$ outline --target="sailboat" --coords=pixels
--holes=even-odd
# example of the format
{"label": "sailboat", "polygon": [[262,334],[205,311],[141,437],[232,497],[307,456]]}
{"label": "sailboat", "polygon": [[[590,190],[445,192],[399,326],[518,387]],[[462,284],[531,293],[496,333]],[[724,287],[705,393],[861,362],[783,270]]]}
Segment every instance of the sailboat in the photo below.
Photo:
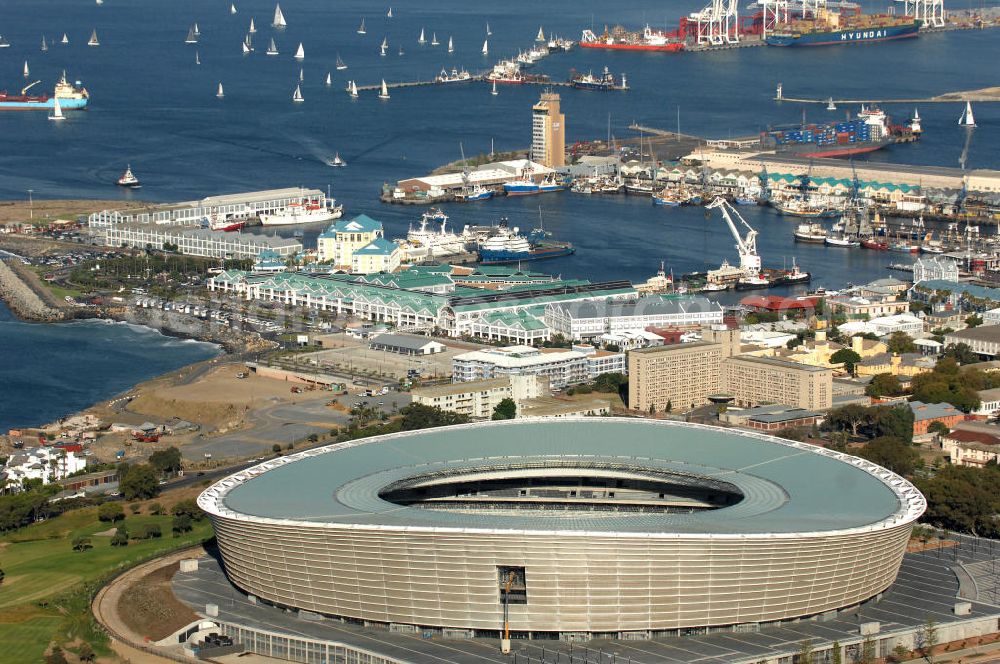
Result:
{"label": "sailboat", "polygon": [[453,53],[454,51],[453,41],[452,37],[449,37],[448,48],[448,53]]}
{"label": "sailboat", "polygon": [[200,65],[201,64],[200,60],[200,56],[198,52],[196,50],[196,56],[195,63],[196,65]]}
{"label": "sailboat", "polygon": [[185,40],[185,44],[197,44],[197,36],[194,30],[193,25],[190,29]]}
{"label": "sailboat", "polygon": [[489,52],[488,45],[488,40],[485,40],[482,49],[482,53],[484,56],[488,56]]}
{"label": "sailboat", "polygon": [[41,45],[41,51],[46,52],[44,51],[48,51],[48,46],[46,40],[44,36],[42,36]]}
{"label": "sailboat", "polygon": [[61,42],[63,44],[68,44],[69,42],[68,36],[65,32],[62,37]]}
{"label": "sailboat", "polygon": [[357,30],[357,34],[361,35],[365,35],[366,33],[365,22],[364,18],[362,18],[359,28]]}
{"label": "sailboat", "polygon": [[357,87],[356,82],[352,80],[350,84],[350,88],[349,93],[352,98],[356,98],[359,96]]}
{"label": "sailboat", "polygon": [[492,86],[491,95],[495,96],[498,95],[497,85],[495,79],[492,83]]}
{"label": "sailboat", "polygon": [[487,37],[490,36],[492,36],[492,32],[490,28],[488,21],[486,24],[486,33]]}
{"label": "sailboat", "polygon": [[235,6],[235,4],[231,4],[230,10],[230,14],[233,15],[237,14],[237,10]]}
{"label": "sailboat", "polygon": [[966,101],[966,106],[958,122],[959,125],[969,127],[976,127],[976,125],[971,105],[971,102]]}
{"label": "sailboat", "polygon": [[268,48],[265,55],[274,56],[279,55],[279,53],[274,40],[272,36],[270,39]]}
{"label": "sailboat", "polygon": [[426,43],[425,33],[423,28],[421,28],[420,36],[419,36],[418,40],[418,44],[422,45]]}
{"label": "sailboat", "polygon": [[384,79],[382,79],[380,92],[378,96],[379,99],[387,100],[391,98],[388,91],[387,85]]}
{"label": "sailboat", "polygon": [[252,51],[249,45],[247,40],[245,39],[242,43],[242,51],[244,55],[248,54]]}
{"label": "sailboat", "polygon": [[95,47],[100,45],[96,31],[96,29],[94,29],[90,38],[88,41],[88,46]]}
{"label": "sailboat", "polygon": [[330,72],[329,71],[326,77],[325,84],[328,87],[332,85],[332,77]]}
{"label": "sailboat", "polygon": [[272,26],[278,29],[286,28],[287,24],[280,7],[280,3],[276,3],[276,6]]}
{"label": "sailboat", "polygon": [[197,22],[195,22],[192,27],[194,35],[196,36],[200,36],[200,30],[198,26]]}
{"label": "sailboat", "polygon": [[303,60],[305,56],[304,51],[303,45],[300,41],[297,51],[293,57],[299,60]]}
{"label": "sailboat", "polygon": [[301,93],[300,86],[297,85],[295,90],[293,94],[292,101],[295,102],[303,102],[304,98]]}
{"label": "sailboat", "polygon": [[380,48],[381,52],[381,55],[384,56],[387,54],[388,44],[387,37],[384,37],[383,41]]}
{"label": "sailboat", "polygon": [[398,50],[398,54],[399,56],[403,56],[404,54],[404,50],[402,46],[400,46]]}
{"label": "sailboat", "polygon": [[387,18],[393,18],[393,14],[391,6],[388,10],[387,14]]}
{"label": "sailboat", "polygon": [[54,101],[53,113],[47,117],[49,120],[58,121],[64,120],[65,118],[60,105],[59,98],[55,96]]}
{"label": "sailboat", "polygon": [[335,156],[331,162],[329,162],[330,165],[336,167],[342,167],[346,166],[346,161],[342,160],[338,151]]}
{"label": "sailboat", "polygon": [[432,33],[432,37],[431,44],[433,46],[437,46],[440,44],[439,43],[436,37],[436,33]]}
{"label": "sailboat", "polygon": [[104,4],[104,0],[95,0],[95,4],[98,6],[100,6]]}
{"label": "sailboat", "polygon": [[826,110],[832,111],[837,109],[832,97],[830,97],[828,101],[828,106],[827,104]]}
{"label": "sailboat", "polygon": [[546,41],[546,38],[542,27],[540,27],[538,33],[537,33],[535,41],[541,43]]}
{"label": "sailboat", "polygon": [[25,60],[24,65],[23,71],[23,75],[26,79],[30,76],[30,72],[27,60]]}
{"label": "sailboat", "polygon": [[251,18],[250,24],[248,32],[251,34],[255,34],[256,33],[256,29],[254,24],[254,20],[255,19]]}
{"label": "sailboat", "polygon": [[216,96],[218,98],[224,98],[224,92],[222,83],[220,82],[218,85]]}
{"label": "sailboat", "polygon": [[299,80],[301,82],[305,81],[304,80],[304,70],[301,68],[300,67]]}
{"label": "sailboat", "polygon": [[338,52],[336,60],[336,70],[346,70],[347,66],[341,58]]}

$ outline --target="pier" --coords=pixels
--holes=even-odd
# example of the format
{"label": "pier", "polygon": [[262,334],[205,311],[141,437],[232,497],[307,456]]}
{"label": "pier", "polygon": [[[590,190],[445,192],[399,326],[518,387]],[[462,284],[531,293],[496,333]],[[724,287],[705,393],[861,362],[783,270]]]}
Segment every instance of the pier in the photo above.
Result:
{"label": "pier", "polygon": [[[420,80],[392,82],[386,81],[386,88],[391,89],[401,89],[418,87],[435,86],[447,87],[461,85],[465,83],[484,83],[488,82],[485,75],[475,75],[467,81],[459,81],[443,83],[435,80],[424,81]],[[513,84],[502,83],[499,85],[538,85],[556,88],[570,88],[574,87],[573,83],[568,81],[537,80],[525,79],[519,83]],[[380,91],[381,83],[376,84],[357,85],[358,92]],[[622,88],[615,88],[615,90],[622,90]]]}
{"label": "pier", "polygon": [[[903,104],[942,103],[989,102],[1000,102],[1000,86],[975,90],[952,92],[931,97],[919,98],[875,99],[832,99],[834,104],[854,105],[861,104],[890,104],[899,103]],[[807,104],[829,104],[832,98],[818,99],[788,97],[778,93],[773,100],[787,102]]]}

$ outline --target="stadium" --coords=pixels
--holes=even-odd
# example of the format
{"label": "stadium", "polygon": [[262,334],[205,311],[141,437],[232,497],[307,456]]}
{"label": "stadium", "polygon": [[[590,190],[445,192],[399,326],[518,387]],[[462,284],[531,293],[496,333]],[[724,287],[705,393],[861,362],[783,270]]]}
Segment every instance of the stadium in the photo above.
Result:
{"label": "stadium", "polygon": [[197,500],[213,522],[227,576],[238,589],[264,602],[362,623],[456,635],[497,637],[508,615],[510,631],[519,636],[572,638],[576,635],[639,638],[694,633],[710,628],[747,629],[850,607],[877,596],[895,580],[915,520],[925,510],[925,498],[903,478],[864,460],[814,446],[753,433],[676,422],[590,417],[482,423],[386,435],[309,450],[268,461],[213,484]]}

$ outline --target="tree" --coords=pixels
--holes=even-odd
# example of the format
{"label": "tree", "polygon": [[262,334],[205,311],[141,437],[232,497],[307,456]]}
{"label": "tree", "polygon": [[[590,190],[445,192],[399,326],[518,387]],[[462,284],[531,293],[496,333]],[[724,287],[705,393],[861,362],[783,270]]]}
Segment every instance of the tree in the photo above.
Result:
{"label": "tree", "polygon": [[849,404],[832,410],[828,413],[827,424],[837,430],[841,430],[850,429],[852,436],[857,438],[860,427],[871,420],[871,415],[868,408],[857,404]]}
{"label": "tree", "polygon": [[801,339],[800,340],[797,336],[790,339],[786,343],[786,347],[790,350],[794,349],[803,343]]}
{"label": "tree", "polygon": [[401,430],[406,431],[467,423],[470,418],[461,414],[445,411],[439,408],[411,402],[400,411],[403,417],[401,423]]}
{"label": "tree", "polygon": [[945,435],[949,433],[950,429],[941,421],[935,420],[928,427],[928,432],[933,433]]}
{"label": "tree", "polygon": [[89,538],[77,537],[72,540],[72,549],[78,552],[82,552],[92,548],[92,544]]}
{"label": "tree", "polygon": [[847,372],[854,375],[856,366],[862,359],[858,353],[849,348],[842,348],[833,353],[830,358],[830,363],[842,364]]}
{"label": "tree", "polygon": [[504,398],[495,407],[492,414],[492,420],[510,420],[515,418],[517,413],[517,404],[512,398]]}
{"label": "tree", "polygon": [[121,504],[117,502],[107,502],[100,505],[98,509],[98,517],[101,522],[116,522],[124,519],[125,517],[124,511]]}
{"label": "tree", "polygon": [[164,513],[164,509],[160,502],[155,502],[149,505],[149,513],[152,515],[161,515]]}
{"label": "tree", "polygon": [[0,585],[2,585],[2,584],[5,579],[5,573],[1,568],[0,571]]}
{"label": "tree", "polygon": [[176,503],[171,510],[172,515],[176,516],[185,515],[196,521],[200,520],[204,517],[204,513],[194,499],[184,499]]}
{"label": "tree", "polygon": [[950,344],[943,349],[942,353],[942,357],[954,359],[957,363],[962,365],[975,363],[979,361],[979,355],[967,344],[961,342],[956,344]]}
{"label": "tree", "polygon": [[276,455],[280,455],[281,454],[282,448],[280,444],[274,443],[271,448],[272,452]]}
{"label": "tree", "polygon": [[159,494],[158,474],[155,468],[148,464],[139,464],[130,468],[126,476],[119,483],[126,500],[139,500],[153,498]]}
{"label": "tree", "polygon": [[49,654],[45,656],[45,660],[46,664],[68,664],[65,656],[62,650],[58,645],[54,645]]}
{"label": "tree", "polygon": [[898,378],[890,373],[881,373],[874,376],[865,389],[865,394],[870,397],[879,398],[889,396],[898,396],[904,391]]}
{"label": "tree", "polygon": [[174,517],[172,521],[172,532],[176,535],[183,533],[189,532],[192,530],[193,526],[191,517],[185,514],[181,514]]}
{"label": "tree", "polygon": [[909,407],[905,406],[877,406],[871,409],[872,420],[870,435],[874,437],[886,436],[895,438],[907,444],[912,443],[914,416]]}
{"label": "tree", "polygon": [[892,657],[895,662],[902,662],[909,658],[910,652],[906,647],[901,644],[897,644],[892,651]]}
{"label": "tree", "polygon": [[831,655],[830,664],[843,664],[842,646],[841,646],[840,642],[835,640],[831,646]]}
{"label": "tree", "polygon": [[89,643],[83,642],[80,646],[77,652],[77,655],[81,662],[92,662],[96,659],[96,655]]}
{"label": "tree", "polygon": [[886,344],[888,351],[895,354],[914,353],[918,350],[912,338],[907,333],[900,331],[892,333]]}
{"label": "tree", "polygon": [[807,639],[800,644],[799,652],[796,658],[796,664],[813,664],[813,648],[811,640]]}
{"label": "tree", "polygon": [[870,636],[866,636],[861,645],[861,650],[859,662],[862,664],[873,664],[876,660],[876,641]]}
{"label": "tree", "polygon": [[917,452],[908,445],[896,438],[884,436],[874,439],[858,452],[859,456],[888,469],[900,475],[908,475],[913,472],[919,456]]}
{"label": "tree", "polygon": [[976,314],[972,314],[966,318],[964,322],[968,328],[974,328],[983,324],[983,318]]}
{"label": "tree", "polygon": [[129,539],[127,529],[123,526],[119,526],[116,530],[115,534],[112,537],[110,543],[112,547],[121,547],[128,546]]}
{"label": "tree", "polygon": [[597,376],[594,381],[594,389],[599,392],[610,393],[620,393],[622,387],[627,384],[627,377],[623,374],[619,372],[610,372],[608,373],[603,373]]}
{"label": "tree", "polygon": [[175,447],[172,446],[164,450],[157,451],[150,455],[149,459],[149,463],[161,473],[174,473],[181,470],[181,452]]}
{"label": "tree", "polygon": [[920,633],[921,647],[922,654],[930,661],[933,661],[933,650],[938,642],[938,633],[935,621],[929,616],[925,621]]}
{"label": "tree", "polygon": [[998,534],[997,524],[992,515],[1000,511],[1000,500],[995,489],[1000,479],[1000,468],[993,463],[981,468],[946,465],[930,478],[916,478],[916,485],[926,497],[928,505],[925,517],[928,522],[940,527],[980,536],[993,537]]}
{"label": "tree", "polygon": [[146,524],[137,532],[136,537],[139,539],[147,539],[160,538],[162,535],[161,525],[153,523],[154,524]]}
{"label": "tree", "polygon": [[671,413],[673,408],[671,400],[668,400],[665,406],[664,411],[666,413]]}

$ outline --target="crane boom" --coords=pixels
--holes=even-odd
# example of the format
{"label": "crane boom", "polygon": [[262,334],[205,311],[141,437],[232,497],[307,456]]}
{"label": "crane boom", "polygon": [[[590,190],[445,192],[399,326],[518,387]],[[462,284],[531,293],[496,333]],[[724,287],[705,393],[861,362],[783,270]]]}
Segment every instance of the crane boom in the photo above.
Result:
{"label": "crane boom", "polygon": [[26,95],[28,90],[42,81],[40,80],[36,80],[23,88],[22,87],[21,94],[22,95]]}
{"label": "crane boom", "polygon": [[[754,278],[759,275],[761,267],[761,260],[757,252],[756,243],[757,231],[750,226],[734,207],[722,197],[718,197],[706,206],[709,209],[719,208],[735,241],[740,257],[740,266],[747,278]],[[746,237],[741,237],[739,229],[733,219],[733,214],[747,230]]]}

